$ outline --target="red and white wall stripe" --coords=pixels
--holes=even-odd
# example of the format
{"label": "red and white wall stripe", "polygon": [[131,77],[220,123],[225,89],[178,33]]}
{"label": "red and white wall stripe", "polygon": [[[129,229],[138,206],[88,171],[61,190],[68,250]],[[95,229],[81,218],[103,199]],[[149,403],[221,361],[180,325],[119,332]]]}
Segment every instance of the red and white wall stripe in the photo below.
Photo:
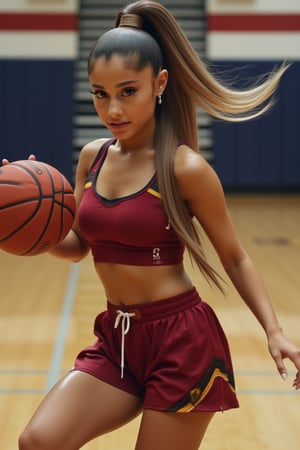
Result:
{"label": "red and white wall stripe", "polygon": [[[207,34],[208,56],[215,66],[235,80],[242,74],[242,79],[253,78],[271,70],[286,60],[292,63],[279,88],[277,104],[273,111],[261,119],[246,124],[232,125],[214,123],[214,141],[215,167],[225,187],[237,189],[251,188],[264,189],[300,189],[300,154],[298,146],[300,99],[300,0],[207,0]],[[70,178],[72,173],[72,136],[73,80],[74,64],[77,54],[77,20],[79,4],[77,0],[0,0],[0,121],[1,143],[0,158],[25,159],[29,153],[36,153],[38,158],[56,166]]]}
{"label": "red and white wall stripe", "polygon": [[11,160],[26,159],[30,153],[35,153],[38,159],[49,163],[57,167],[71,180],[72,174],[72,134],[73,84],[74,64],[77,54],[77,26],[78,6],[76,0],[1,0],[0,5],[0,120],[1,142],[0,158],[6,157]]}
{"label": "red and white wall stripe", "polygon": [[300,60],[300,0],[243,0],[239,1],[221,0],[207,0],[208,35],[207,39],[209,57],[213,59],[272,60]]}
{"label": "red and white wall stripe", "polygon": [[265,117],[245,124],[234,125],[214,124],[214,138],[215,166],[226,188],[242,189],[300,190],[300,155],[298,143],[300,99],[300,0],[207,0],[207,40],[208,56],[220,73],[225,73],[242,86],[247,80],[252,80],[286,61],[291,64],[280,85],[277,95],[277,105]]}
{"label": "red and white wall stripe", "polygon": [[1,0],[0,5],[0,58],[37,58],[74,59],[77,54],[77,0]]}

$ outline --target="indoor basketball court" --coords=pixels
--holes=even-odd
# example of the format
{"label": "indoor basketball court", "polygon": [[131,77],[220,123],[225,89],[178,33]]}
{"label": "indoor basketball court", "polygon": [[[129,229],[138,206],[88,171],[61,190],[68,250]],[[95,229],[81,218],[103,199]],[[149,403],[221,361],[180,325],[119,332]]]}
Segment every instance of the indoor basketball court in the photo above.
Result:
{"label": "indoor basketball court", "polygon": [[[78,351],[95,340],[92,333],[94,316],[105,307],[105,296],[94,273],[92,261],[89,257],[80,264],[71,264],[45,254],[31,257],[18,257],[0,251],[1,268],[0,337],[0,391],[1,445],[6,449],[16,449],[18,435],[45,394],[57,380],[71,367]],[[187,261],[190,274],[203,297],[213,306],[224,327],[231,346],[236,375],[237,390],[240,403],[240,409],[216,414],[203,443],[204,450],[252,450],[256,448],[262,450],[297,450],[299,446],[300,432],[298,425],[299,394],[292,389],[294,370],[288,362],[289,378],[284,382],[277,373],[266,348],[266,342],[262,329],[228,283],[226,298],[209,288],[205,281],[194,271]],[[300,196],[229,195],[228,202],[233,219],[241,238],[263,277],[282,325],[290,339],[300,346],[299,327],[300,304],[299,300]],[[132,424],[87,444],[84,448],[92,450],[133,450],[139,422],[137,418]]]}
{"label": "indoor basketball court", "polygon": [[[300,0],[242,0],[161,0],[161,4],[166,6],[176,15],[194,47],[226,81],[242,87],[277,68],[285,61],[292,63],[283,78],[276,95],[277,102],[268,115],[248,123],[230,124],[212,120],[201,110],[197,117],[201,152],[217,172],[225,189],[229,209],[237,232],[263,279],[285,334],[295,345],[300,346],[300,154],[299,150],[300,70]],[[55,167],[71,182],[80,150],[91,139],[107,137],[107,130],[100,124],[92,102],[86,68],[88,53],[97,36],[112,26],[116,10],[124,6],[126,0],[0,0],[0,96],[1,160],[6,157],[11,161],[23,160],[31,154]],[[76,265],[45,253],[32,256],[17,256],[13,254],[23,242],[6,237],[9,252],[0,250],[0,280],[1,286],[0,319],[0,446],[6,450],[17,450],[19,435],[47,392],[72,367],[77,353],[95,340],[93,329],[94,317],[106,307],[105,293],[95,274],[91,255]],[[203,299],[212,306],[223,326],[231,348],[240,408],[215,414],[200,450],[298,450],[300,439],[299,415],[300,395],[292,386],[296,369],[286,361],[289,377],[285,382],[281,379],[269,354],[263,330],[232,287],[209,243],[204,239],[210,259],[226,281],[226,296],[210,287],[186,256],[186,266],[191,278]],[[139,425],[138,417],[131,423],[84,446],[84,450],[133,450]],[[34,240],[20,254],[47,248]],[[0,218],[0,229],[4,230],[7,223],[3,214]],[[56,202],[56,208],[64,208],[65,202],[60,197]],[[2,195],[0,199],[2,206],[7,199]]]}

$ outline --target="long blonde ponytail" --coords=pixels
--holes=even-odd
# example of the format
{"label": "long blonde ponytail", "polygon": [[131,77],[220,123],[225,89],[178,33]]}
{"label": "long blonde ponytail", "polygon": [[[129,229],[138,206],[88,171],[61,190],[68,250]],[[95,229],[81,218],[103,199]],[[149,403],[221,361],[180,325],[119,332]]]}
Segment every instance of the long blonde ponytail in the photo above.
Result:
{"label": "long blonde ponytail", "polygon": [[272,106],[274,93],[280,80],[287,68],[284,64],[279,68],[252,87],[241,91],[221,83],[211,72],[195,52],[179,25],[171,14],[164,6],[150,0],[141,0],[127,6],[117,17],[116,26],[119,25],[121,16],[125,14],[135,14],[142,19],[142,29],[151,35],[159,45],[162,53],[164,67],[169,71],[169,79],[157,119],[157,124],[155,136],[156,162],[159,184],[165,210],[175,231],[186,246],[192,257],[206,278],[222,289],[219,276],[216,272],[207,262],[204,256],[199,233],[178,193],[174,171],[174,159],[179,140],[183,142],[198,152],[198,134],[196,116],[196,105],[200,106],[213,117],[227,121],[238,122],[255,118],[263,114]]}

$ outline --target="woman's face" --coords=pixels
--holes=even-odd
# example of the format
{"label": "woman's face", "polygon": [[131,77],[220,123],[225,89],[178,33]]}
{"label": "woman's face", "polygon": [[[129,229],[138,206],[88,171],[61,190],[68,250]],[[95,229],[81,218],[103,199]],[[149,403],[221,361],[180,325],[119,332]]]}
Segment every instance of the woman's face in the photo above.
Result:
{"label": "woman's face", "polygon": [[128,62],[128,58],[118,55],[113,55],[109,61],[102,57],[95,61],[90,77],[91,90],[94,95],[94,102],[95,108],[102,122],[118,140],[129,140],[154,133],[155,121],[155,109],[158,95],[162,94],[167,82],[167,71],[163,70],[154,78],[151,65],[147,66],[142,71],[136,71]]}

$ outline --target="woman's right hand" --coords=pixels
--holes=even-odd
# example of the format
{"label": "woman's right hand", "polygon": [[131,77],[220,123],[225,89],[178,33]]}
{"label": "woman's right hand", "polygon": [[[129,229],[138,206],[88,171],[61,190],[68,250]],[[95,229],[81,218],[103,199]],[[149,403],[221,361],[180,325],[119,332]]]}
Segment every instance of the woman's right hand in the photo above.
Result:
{"label": "woman's right hand", "polygon": [[[2,160],[2,165],[4,166],[9,164],[11,162],[8,159],[4,158]],[[34,154],[30,154],[28,158],[30,160],[36,160],[36,156]]]}

